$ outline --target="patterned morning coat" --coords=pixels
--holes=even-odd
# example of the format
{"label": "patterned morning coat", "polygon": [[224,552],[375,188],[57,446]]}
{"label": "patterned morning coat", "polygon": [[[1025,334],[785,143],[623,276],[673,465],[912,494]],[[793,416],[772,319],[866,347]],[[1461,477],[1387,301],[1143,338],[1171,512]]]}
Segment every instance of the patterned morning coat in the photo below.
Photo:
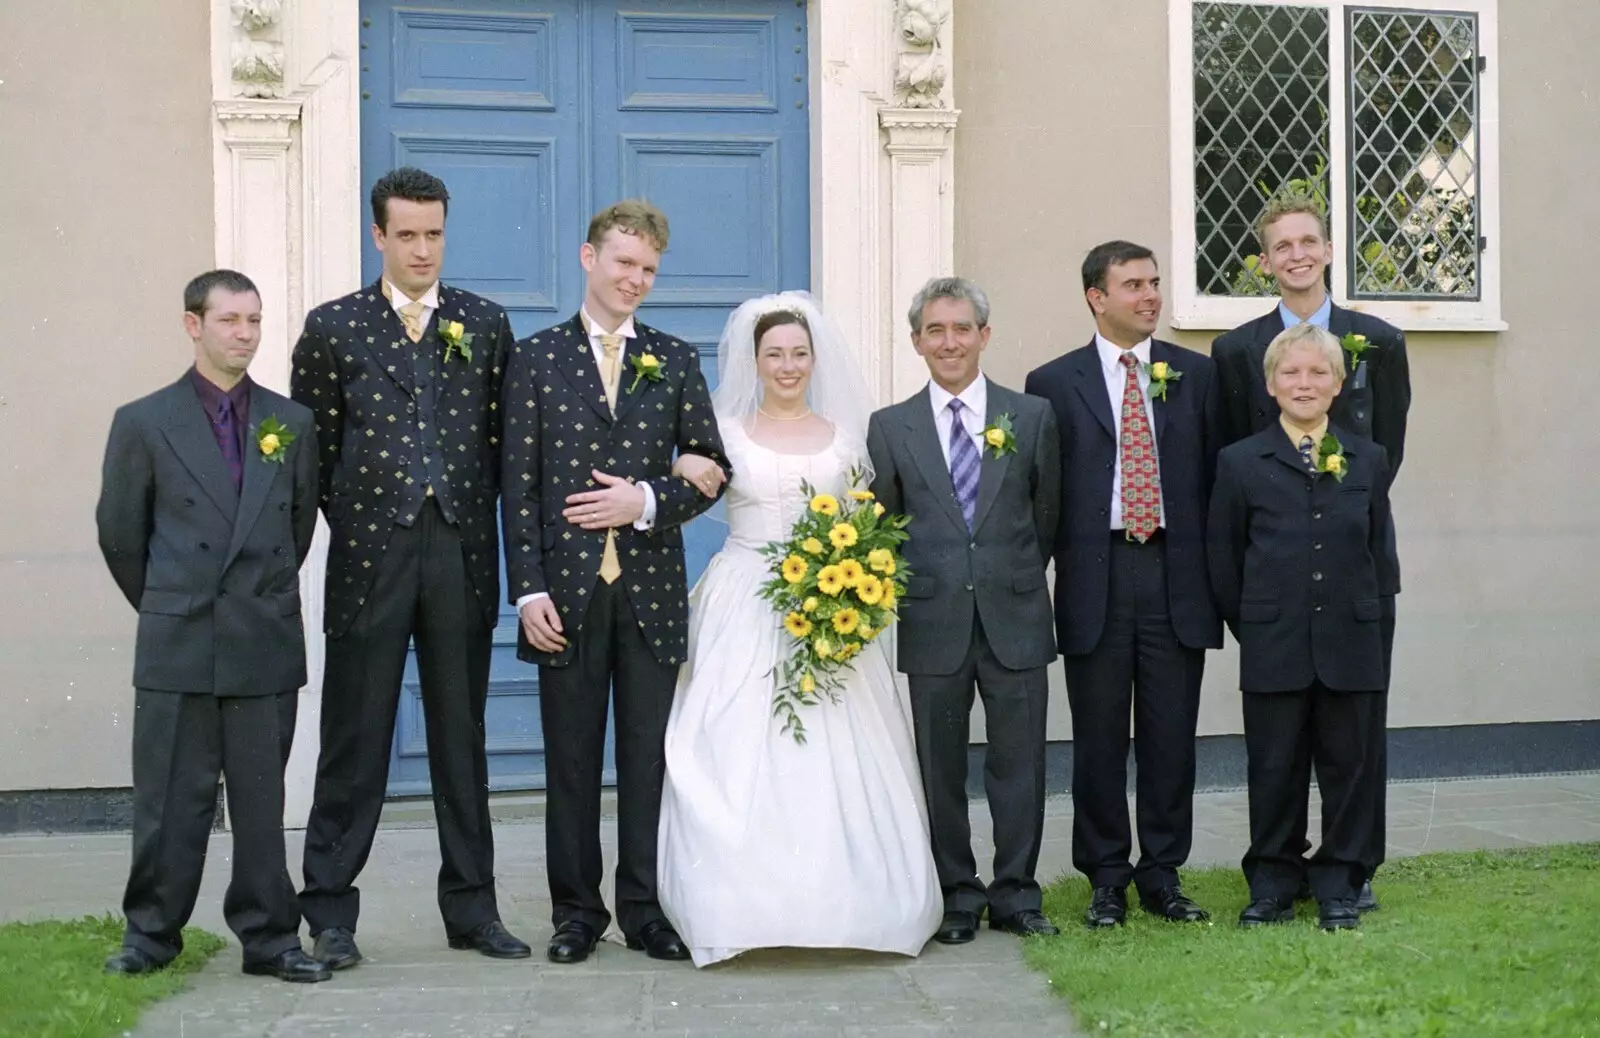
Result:
{"label": "patterned morning coat", "polygon": [[[635,321],[636,337],[625,343],[615,417],[607,406],[598,369],[580,315],[570,320],[513,344],[505,381],[504,511],[509,599],[547,591],[559,610],[569,647],[561,657],[538,653],[519,632],[519,658],[529,662],[563,664],[572,653],[600,570],[606,533],[569,524],[562,515],[568,495],[596,488],[591,469],[649,484],[658,501],[654,527],[645,533],[628,526],[616,530],[622,585],[658,661],[675,666],[686,653],[687,594],[681,525],[714,504],[686,481],[668,475],[676,452],[708,456],[730,473],[695,347]],[[631,359],[649,353],[660,360],[661,380],[636,379]]]}
{"label": "patterned morning coat", "polygon": [[[345,633],[361,609],[395,526],[414,524],[431,486],[446,517],[457,525],[463,544],[467,570],[487,625],[494,626],[499,601],[496,505],[499,483],[502,376],[513,337],[505,309],[477,295],[440,284],[438,305],[420,342],[413,344],[377,283],[311,310],[293,354],[292,397],[314,412],[320,459],[320,505],[331,529],[326,585],[325,631],[334,637]],[[470,336],[471,361],[447,348],[438,331],[444,322],[459,322]]]}

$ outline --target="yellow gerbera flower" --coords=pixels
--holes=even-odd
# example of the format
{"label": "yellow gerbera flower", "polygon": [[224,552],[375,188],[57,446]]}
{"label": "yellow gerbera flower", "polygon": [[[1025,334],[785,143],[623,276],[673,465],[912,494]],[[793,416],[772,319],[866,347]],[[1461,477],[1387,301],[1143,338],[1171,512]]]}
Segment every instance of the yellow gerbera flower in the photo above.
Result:
{"label": "yellow gerbera flower", "polygon": [[835,631],[842,634],[850,634],[858,627],[860,618],[859,614],[855,609],[847,607],[838,611],[832,618],[832,624]]}
{"label": "yellow gerbera flower", "polygon": [[818,590],[828,596],[836,596],[844,589],[845,585],[842,573],[837,565],[829,565],[822,568],[818,573],[817,578]]}
{"label": "yellow gerbera flower", "polygon": [[802,542],[801,546],[804,551],[814,555],[819,555],[823,553],[825,549],[821,541],[814,537],[808,537]]}
{"label": "yellow gerbera flower", "polygon": [[859,562],[853,559],[845,559],[838,564],[844,583],[846,587],[855,587],[867,574]]}
{"label": "yellow gerbera flower", "polygon": [[809,570],[809,566],[806,560],[796,555],[789,555],[782,564],[781,572],[784,579],[791,584],[796,584],[804,580]]}
{"label": "yellow gerbera flower", "polygon": [[856,594],[863,603],[870,606],[879,604],[884,596],[883,582],[869,574],[865,574],[855,585]]}
{"label": "yellow gerbera flower", "polygon": [[884,547],[869,551],[867,558],[871,569],[880,573],[893,573],[893,553]]}
{"label": "yellow gerbera flower", "polygon": [[812,511],[819,514],[830,516],[836,516],[839,511],[839,502],[834,496],[827,494],[818,494],[811,499],[809,506]]}
{"label": "yellow gerbera flower", "polygon": [[883,595],[882,600],[879,604],[884,610],[894,610],[897,600],[897,593],[893,581],[885,580],[881,582],[883,586]]}
{"label": "yellow gerbera flower", "polygon": [[854,526],[848,523],[840,522],[833,525],[829,532],[829,540],[836,549],[844,549],[854,546],[858,541],[859,535]]}
{"label": "yellow gerbera flower", "polygon": [[808,596],[802,604],[802,610],[807,613],[815,611],[819,604],[818,599],[814,596]]}
{"label": "yellow gerbera flower", "polygon": [[809,619],[797,612],[791,612],[785,617],[784,627],[794,638],[805,638],[811,633],[813,625]]}
{"label": "yellow gerbera flower", "polygon": [[866,490],[854,489],[849,491],[849,495],[852,499],[862,502],[874,500],[874,496],[872,492]]}

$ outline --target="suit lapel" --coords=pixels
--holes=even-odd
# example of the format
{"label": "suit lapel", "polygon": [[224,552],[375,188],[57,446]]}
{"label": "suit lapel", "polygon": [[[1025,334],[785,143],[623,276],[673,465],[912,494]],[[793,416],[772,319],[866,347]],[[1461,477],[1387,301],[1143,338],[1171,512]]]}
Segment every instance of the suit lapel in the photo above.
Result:
{"label": "suit lapel", "polygon": [[[980,444],[980,480],[972,530],[974,534],[981,528],[988,511],[996,499],[1008,469],[1011,458],[1011,453],[997,454],[985,444]],[[1014,420],[1016,414],[1015,403],[1010,392],[989,379],[987,389],[985,428],[994,425],[1001,414],[1010,412]]]}
{"label": "suit lapel", "polygon": [[1117,436],[1111,401],[1099,360],[1099,354],[1092,340],[1088,348],[1080,352],[1077,369],[1073,374],[1073,382],[1076,390],[1084,400],[1090,411],[1114,442]]}
{"label": "suit lapel", "polygon": [[[232,562],[255,523],[264,504],[273,481],[285,463],[269,463],[259,453],[253,434],[247,432],[243,454],[244,475],[232,540],[224,564],[224,568]],[[250,395],[250,413],[253,426],[258,427],[267,417],[277,417],[270,413],[270,400],[260,387],[252,384]],[[287,451],[307,449],[304,443],[288,446]]]}
{"label": "suit lapel", "polygon": [[202,403],[186,375],[171,392],[171,407],[163,430],[174,452],[230,524],[234,523],[238,508],[238,496]]}
{"label": "suit lapel", "polygon": [[1273,425],[1263,430],[1260,435],[1266,438],[1263,444],[1263,454],[1268,455],[1291,469],[1305,479],[1314,479],[1316,475],[1309,470],[1297,447],[1290,439],[1286,432],[1276,420]]}
{"label": "suit lapel", "polygon": [[609,424],[614,420],[611,411],[607,404],[597,368],[581,315],[577,315],[553,333],[552,349],[557,360],[556,369],[580,398],[584,400],[595,414]]}
{"label": "suit lapel", "polygon": [[[1330,309],[1328,331],[1341,341],[1345,335],[1350,334],[1355,330],[1351,312],[1335,304]],[[1363,354],[1363,359],[1354,366],[1347,365],[1346,379],[1343,385],[1343,390],[1357,390],[1365,387],[1370,369],[1366,359],[1367,354]]]}
{"label": "suit lapel", "polygon": [[368,326],[372,331],[371,341],[364,343],[369,355],[408,396],[416,395],[408,352],[411,343],[400,317],[383,291],[382,278],[369,289],[363,300],[368,309]]}
{"label": "suit lapel", "polygon": [[941,504],[947,517],[961,529],[966,531],[966,521],[956,500],[953,481],[948,467],[944,462],[944,455],[933,416],[930,394],[926,387],[905,403],[904,417],[907,434],[910,438],[911,453],[935,497]]}
{"label": "suit lapel", "polygon": [[[1161,399],[1150,398],[1149,403],[1154,420],[1154,435],[1157,446],[1161,443],[1166,427],[1173,394],[1182,394],[1182,379],[1168,383],[1168,397]],[[1174,358],[1170,348],[1163,341],[1152,339],[1151,350],[1151,364],[1160,361],[1172,365]]]}

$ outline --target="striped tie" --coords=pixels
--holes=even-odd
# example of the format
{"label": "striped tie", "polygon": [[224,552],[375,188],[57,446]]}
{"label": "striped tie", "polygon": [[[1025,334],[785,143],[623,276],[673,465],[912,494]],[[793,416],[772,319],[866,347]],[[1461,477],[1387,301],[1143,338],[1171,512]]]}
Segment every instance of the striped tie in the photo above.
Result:
{"label": "striped tie", "polygon": [[980,456],[971,436],[966,430],[962,421],[963,403],[959,398],[953,398],[947,405],[952,417],[949,445],[949,461],[953,487],[968,529],[972,533],[981,464]]}
{"label": "striped tie", "polygon": [[1317,468],[1313,453],[1313,439],[1309,436],[1303,436],[1299,443],[1299,451],[1310,471],[1316,472]]}

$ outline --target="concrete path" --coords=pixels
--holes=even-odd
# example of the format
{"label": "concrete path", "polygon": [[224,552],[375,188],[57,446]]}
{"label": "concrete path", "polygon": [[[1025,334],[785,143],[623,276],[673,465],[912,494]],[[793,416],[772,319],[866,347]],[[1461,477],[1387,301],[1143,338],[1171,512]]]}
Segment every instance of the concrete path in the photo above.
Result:
{"label": "concrete path", "polygon": [[[290,1038],[360,1034],[390,1038],[505,1038],[539,1035],[678,1035],[909,1036],[1002,1034],[1024,1038],[1075,1034],[1068,1009],[1021,960],[1017,940],[985,930],[974,944],[952,948],[930,943],[921,957],[790,951],[761,952],[706,970],[652,960],[623,948],[615,935],[583,966],[555,967],[542,958],[550,911],[542,871],[544,831],[536,798],[510,798],[496,803],[499,897],[506,924],[536,947],[533,960],[503,963],[447,949],[434,906],[435,835],[416,805],[393,805],[364,876],[360,942],[368,962],[322,985],[295,986],[241,976],[236,945],[218,955],[185,993],[147,1012],[136,1035],[154,1038]],[[1600,840],[1600,773],[1392,785],[1390,792],[1390,854]],[[0,919],[67,917],[117,910],[130,846],[126,836],[0,838]],[[1245,844],[1246,802],[1242,790],[1197,795],[1194,864],[1236,864]],[[209,867],[194,924],[226,934],[219,907],[230,863],[231,841],[220,833],[211,840]],[[1070,870],[1071,801],[1060,797],[1049,804],[1040,876],[1053,877]],[[973,803],[974,832],[988,833],[983,803]],[[289,860],[299,860],[300,838],[292,835]]]}

